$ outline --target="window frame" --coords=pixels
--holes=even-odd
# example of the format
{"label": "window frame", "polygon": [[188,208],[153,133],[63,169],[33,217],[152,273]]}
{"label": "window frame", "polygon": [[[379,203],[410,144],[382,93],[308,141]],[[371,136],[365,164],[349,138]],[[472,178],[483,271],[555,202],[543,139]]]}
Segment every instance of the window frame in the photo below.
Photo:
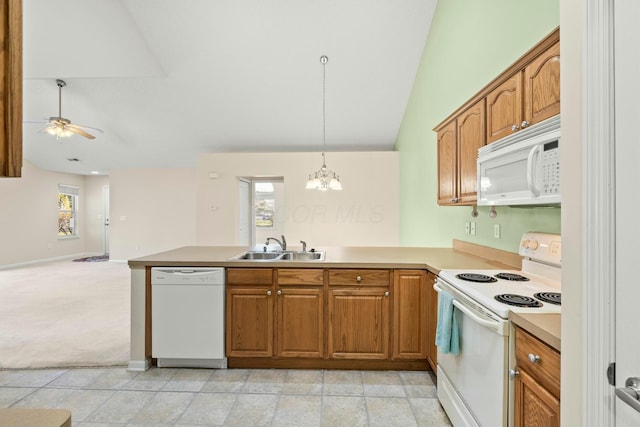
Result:
{"label": "window frame", "polygon": [[[74,185],[58,184],[58,207],[57,211],[58,221],[58,233],[57,235],[58,239],[66,239],[79,238],[78,221],[79,187]],[[69,219],[72,223],[70,234],[61,234],[61,213],[70,213],[71,215]],[[71,200],[71,209],[62,209],[60,203],[61,196],[70,196]]]}

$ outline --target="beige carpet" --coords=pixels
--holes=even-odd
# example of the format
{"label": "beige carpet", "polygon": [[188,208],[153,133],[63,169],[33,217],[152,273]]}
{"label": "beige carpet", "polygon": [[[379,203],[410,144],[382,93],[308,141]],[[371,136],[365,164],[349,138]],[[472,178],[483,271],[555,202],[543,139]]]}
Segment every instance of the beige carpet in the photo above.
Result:
{"label": "beige carpet", "polygon": [[5,270],[0,270],[0,369],[87,366],[103,366],[126,365],[129,358],[130,314],[130,271],[126,263],[110,262],[75,262],[64,260]]}

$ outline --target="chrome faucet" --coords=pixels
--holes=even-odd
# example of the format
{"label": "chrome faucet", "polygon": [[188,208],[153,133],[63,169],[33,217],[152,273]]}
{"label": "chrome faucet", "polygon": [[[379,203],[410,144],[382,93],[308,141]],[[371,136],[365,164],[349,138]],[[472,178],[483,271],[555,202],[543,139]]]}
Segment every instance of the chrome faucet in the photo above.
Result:
{"label": "chrome faucet", "polygon": [[301,240],[300,242],[302,245],[302,251],[305,252],[306,252],[306,248],[307,244],[306,242]]}
{"label": "chrome faucet", "polygon": [[286,240],[284,235],[281,235],[281,237],[282,241],[281,241],[276,238],[270,237],[266,239],[265,246],[270,244],[268,242],[272,240],[278,243],[283,251],[286,250],[286,244],[287,246]]}

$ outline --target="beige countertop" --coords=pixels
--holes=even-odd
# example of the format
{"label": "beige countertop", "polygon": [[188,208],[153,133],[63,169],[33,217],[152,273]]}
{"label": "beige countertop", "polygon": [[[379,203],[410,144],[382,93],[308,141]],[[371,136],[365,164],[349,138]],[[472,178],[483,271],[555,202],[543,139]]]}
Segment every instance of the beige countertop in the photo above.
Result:
{"label": "beige countertop", "polygon": [[515,325],[520,327],[538,338],[558,351],[561,351],[561,314],[538,314],[516,313],[510,313],[509,318]]}
{"label": "beige countertop", "polygon": [[246,251],[247,247],[239,246],[186,246],[163,252],[127,261],[131,268],[143,268],[148,266],[237,267],[340,268],[383,268],[428,269],[437,275],[441,269],[485,269],[510,268],[504,264],[463,251],[451,248],[393,247],[317,247],[317,251],[325,251],[325,261],[271,261],[229,260],[234,256]]}

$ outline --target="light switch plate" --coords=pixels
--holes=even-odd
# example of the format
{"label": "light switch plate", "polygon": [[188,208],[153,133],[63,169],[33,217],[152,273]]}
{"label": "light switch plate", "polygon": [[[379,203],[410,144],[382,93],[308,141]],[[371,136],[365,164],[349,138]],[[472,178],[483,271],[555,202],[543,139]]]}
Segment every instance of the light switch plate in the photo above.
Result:
{"label": "light switch plate", "polygon": [[501,229],[500,224],[494,224],[494,238],[499,239],[501,238]]}
{"label": "light switch plate", "polygon": [[476,235],[476,224],[475,222],[471,222],[470,225],[470,234],[472,235]]}

